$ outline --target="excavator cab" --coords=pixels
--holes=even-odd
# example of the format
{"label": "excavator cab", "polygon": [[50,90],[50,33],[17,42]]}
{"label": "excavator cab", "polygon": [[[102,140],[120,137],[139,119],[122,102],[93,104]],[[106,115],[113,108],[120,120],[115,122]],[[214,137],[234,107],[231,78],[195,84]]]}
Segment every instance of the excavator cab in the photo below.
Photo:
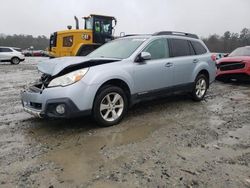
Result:
{"label": "excavator cab", "polygon": [[68,30],[59,31],[55,32],[51,35],[50,40],[49,53],[51,57],[74,56],[84,56],[88,54],[102,45],[107,42],[114,39],[114,28],[117,23],[117,19],[111,16],[107,16],[91,14],[90,16],[84,18],[85,22],[84,29],[79,29],[79,22],[76,16],[75,18],[76,24],[76,28],[72,30],[72,26],[67,26]]}
{"label": "excavator cab", "polygon": [[85,21],[85,29],[88,30],[92,30],[93,32],[93,43],[99,44],[103,44],[111,40],[113,40],[113,31],[115,26],[117,22],[115,18],[113,17],[108,16],[94,15],[93,14],[88,17],[84,17]]}

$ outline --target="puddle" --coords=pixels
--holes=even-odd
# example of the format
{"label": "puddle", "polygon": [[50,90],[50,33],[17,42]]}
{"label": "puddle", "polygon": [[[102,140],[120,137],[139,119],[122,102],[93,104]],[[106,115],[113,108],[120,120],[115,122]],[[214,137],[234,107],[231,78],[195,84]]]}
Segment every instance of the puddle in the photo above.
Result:
{"label": "puddle", "polygon": [[[58,165],[63,169],[58,178],[68,182],[73,182],[77,184],[80,184],[94,178],[98,175],[100,165],[108,166],[112,163],[113,167],[115,163],[121,163],[125,159],[122,155],[114,160],[109,159],[109,160],[105,165],[104,159],[100,151],[105,148],[106,149],[114,147],[142,141],[152,134],[156,130],[163,126],[164,124],[157,123],[153,124],[153,123],[143,125],[137,125],[131,126],[125,130],[120,132],[112,132],[106,135],[101,135],[97,133],[99,135],[84,135],[79,139],[78,144],[72,144],[72,141],[67,143],[67,147],[58,150],[54,150],[46,155],[42,160],[51,161]],[[98,130],[98,132],[103,132],[109,131],[109,128],[105,129]]]}

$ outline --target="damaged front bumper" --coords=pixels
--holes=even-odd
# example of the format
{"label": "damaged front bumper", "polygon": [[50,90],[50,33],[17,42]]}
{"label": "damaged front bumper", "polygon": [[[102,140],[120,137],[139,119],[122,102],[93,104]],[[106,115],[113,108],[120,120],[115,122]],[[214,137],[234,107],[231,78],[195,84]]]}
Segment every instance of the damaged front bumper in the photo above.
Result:
{"label": "damaged front bumper", "polygon": [[24,111],[38,118],[43,118],[44,116],[45,115],[41,112],[43,111],[33,109],[23,106]]}
{"label": "damaged front bumper", "polygon": [[[44,89],[35,86],[37,85],[33,85],[24,89],[21,93],[21,100],[23,107],[24,111],[39,118],[68,118],[86,115],[90,115],[91,111],[87,104],[87,102],[82,95],[84,92],[77,91],[80,83],[77,83],[70,86],[65,87],[43,88]],[[65,108],[61,112],[57,110],[58,106]],[[81,98],[75,94],[77,94],[81,94]]]}

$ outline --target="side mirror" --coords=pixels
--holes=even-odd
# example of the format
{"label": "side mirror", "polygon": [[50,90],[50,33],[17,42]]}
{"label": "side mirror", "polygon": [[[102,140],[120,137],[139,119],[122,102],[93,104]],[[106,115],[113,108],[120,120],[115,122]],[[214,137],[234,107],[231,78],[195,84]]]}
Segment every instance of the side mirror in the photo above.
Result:
{"label": "side mirror", "polygon": [[151,58],[151,54],[148,52],[141,52],[138,56],[136,60],[136,62],[142,62],[148,60],[152,59]]}
{"label": "side mirror", "polygon": [[229,53],[227,53],[223,55],[225,56],[223,57],[228,57],[229,55]]}

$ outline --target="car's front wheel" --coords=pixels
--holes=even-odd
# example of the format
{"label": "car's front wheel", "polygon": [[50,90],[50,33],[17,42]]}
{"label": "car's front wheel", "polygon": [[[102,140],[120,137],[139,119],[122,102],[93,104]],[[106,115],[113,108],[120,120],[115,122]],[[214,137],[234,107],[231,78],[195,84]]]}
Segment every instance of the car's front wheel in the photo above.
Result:
{"label": "car's front wheel", "polygon": [[11,60],[11,64],[12,64],[16,65],[20,63],[20,59],[17,57],[13,57]]}
{"label": "car's front wheel", "polygon": [[124,91],[120,88],[115,86],[106,86],[99,91],[95,99],[94,105],[93,108],[93,114],[94,118],[99,125],[104,126],[111,126],[119,123],[123,118],[127,111],[128,104],[128,100],[126,95]]}
{"label": "car's front wheel", "polygon": [[199,74],[196,78],[192,94],[192,96],[195,101],[201,101],[204,97],[207,91],[209,83],[208,82],[208,78],[203,74]]}

